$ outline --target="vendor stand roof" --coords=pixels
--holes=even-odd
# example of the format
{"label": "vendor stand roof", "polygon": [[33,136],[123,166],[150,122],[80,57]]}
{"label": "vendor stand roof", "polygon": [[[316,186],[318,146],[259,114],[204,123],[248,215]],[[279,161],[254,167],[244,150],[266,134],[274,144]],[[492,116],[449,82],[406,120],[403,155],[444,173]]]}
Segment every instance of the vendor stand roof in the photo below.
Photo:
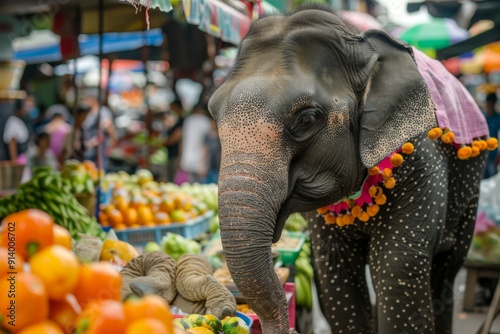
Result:
{"label": "vendor stand roof", "polygon": [[408,4],[408,12],[418,11],[422,6],[426,6],[430,14],[435,17],[446,18],[451,18],[457,21],[458,24],[464,28],[468,29],[476,23],[482,20],[490,20],[494,22],[494,26],[489,30],[458,43],[437,51],[436,55],[438,59],[442,60],[457,56],[477,48],[500,40],[500,1],[496,0],[471,0],[467,1],[447,0],[428,0]]}

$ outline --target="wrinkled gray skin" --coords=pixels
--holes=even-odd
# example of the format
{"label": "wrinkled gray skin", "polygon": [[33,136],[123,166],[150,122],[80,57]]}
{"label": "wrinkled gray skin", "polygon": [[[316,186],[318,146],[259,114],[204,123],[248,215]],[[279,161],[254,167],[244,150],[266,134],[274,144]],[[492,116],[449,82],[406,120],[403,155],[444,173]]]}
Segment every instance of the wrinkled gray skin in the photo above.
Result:
{"label": "wrinkled gray skin", "polygon": [[[271,244],[279,238],[286,218],[291,212],[305,212],[330,204],[358,190],[368,170],[409,140],[415,144],[415,152],[395,171],[396,187],[386,193],[388,201],[367,224],[358,221],[349,226],[326,225],[321,217],[309,214],[316,281],[323,311],[334,333],[451,333],[452,291],[453,280],[463,261],[470,243],[477,203],[478,184],[484,168],[484,155],[464,162],[457,159],[455,147],[426,139],[427,131],[436,125],[433,101],[406,46],[379,31],[357,32],[331,13],[308,9],[287,17],[267,17],[256,22],[242,43],[235,71],[210,99],[209,108],[218,125],[222,148],[222,162],[219,181],[219,210],[223,247],[232,277],[250,305],[260,317],[264,334],[289,333],[287,303],[271,260]],[[377,301],[373,318],[364,277],[365,263],[370,265]]]}

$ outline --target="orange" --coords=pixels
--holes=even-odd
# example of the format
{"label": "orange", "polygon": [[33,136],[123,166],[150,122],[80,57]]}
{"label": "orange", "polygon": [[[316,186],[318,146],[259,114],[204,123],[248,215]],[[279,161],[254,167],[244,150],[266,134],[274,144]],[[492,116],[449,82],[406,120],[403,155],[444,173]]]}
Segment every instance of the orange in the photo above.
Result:
{"label": "orange", "polygon": [[169,332],[170,334],[173,330],[173,326],[172,323],[173,319],[170,311],[169,306],[165,300],[157,295],[148,295],[141,298],[131,297],[124,302],[124,308],[128,323],[132,323],[138,320],[146,318],[152,318],[160,320]]}
{"label": "orange", "polygon": [[70,334],[74,332],[74,326],[78,317],[81,312],[81,308],[76,299],[72,294],[67,294],[64,299],[56,301],[50,301],[50,305],[49,318],[57,324],[66,334]]}
{"label": "orange", "polygon": [[63,227],[56,224],[53,225],[54,240],[54,244],[63,246],[64,247],[70,250],[72,250],[72,239],[70,234],[68,230]]}
{"label": "orange", "polygon": [[97,173],[98,171],[96,166],[93,161],[86,160],[82,162],[82,163],[85,169],[90,172],[94,172]]}
{"label": "orange", "polygon": [[117,209],[123,213],[126,212],[129,207],[129,203],[128,202],[125,198],[120,196],[120,197],[115,198],[115,202],[116,208]]}
{"label": "orange", "polygon": [[113,265],[107,262],[97,262],[95,263],[85,264],[80,267],[77,284],[73,292],[79,304],[84,308],[89,302],[97,300],[115,300],[119,301],[121,298],[121,277],[118,271],[114,267]]}
{"label": "orange", "polygon": [[108,204],[108,205],[104,207],[103,211],[105,212],[108,217],[109,220],[109,216],[110,212],[111,212],[117,208],[112,204]]}
{"label": "orange", "polygon": [[38,209],[28,209],[10,215],[4,218],[1,225],[2,233],[2,244],[6,247],[14,247],[16,252],[21,255],[23,259],[27,261],[31,255],[53,244],[54,237],[53,234],[53,228],[54,222],[50,215]]}
{"label": "orange", "polygon": [[33,256],[30,260],[31,272],[38,276],[45,284],[50,299],[55,300],[59,300],[64,298],[66,294],[72,292],[76,285],[78,277],[79,267],[79,261],[73,252],[59,245],[55,245],[41,251]]}
{"label": "orange", "polygon": [[192,210],[187,211],[188,217],[190,217],[190,219],[196,219],[194,218],[198,217],[198,211],[194,208],[190,209]]}
{"label": "orange", "polygon": [[77,320],[76,326],[77,328],[77,333],[86,334],[101,334],[120,333],[124,333],[126,329],[126,319],[123,306],[119,301],[111,300],[100,300],[98,301],[94,301],[88,304],[83,310]]}
{"label": "orange", "polygon": [[9,252],[7,247],[0,246],[0,278],[10,272],[18,273],[23,271],[23,267],[24,261],[19,255],[13,251]]}
{"label": "orange", "polygon": [[154,218],[151,209],[147,206],[141,205],[138,209],[138,223],[142,225],[143,225],[147,222],[154,221]]}
{"label": "orange", "polygon": [[124,221],[122,213],[117,209],[112,209],[108,214],[108,218],[111,225],[114,226],[123,224],[123,220]]}
{"label": "orange", "polygon": [[150,334],[152,333],[157,334],[169,334],[173,333],[173,329],[169,332],[164,324],[160,320],[153,318],[144,318],[146,319],[141,319],[134,322],[129,326],[127,328],[125,334]]}
{"label": "orange", "polygon": [[124,224],[118,224],[112,227],[116,230],[122,230],[127,228],[128,227]]}
{"label": "orange", "polygon": [[168,214],[160,211],[161,212],[156,212],[154,216],[154,223],[157,224],[161,225],[162,224],[167,224],[171,223],[171,220]]}
{"label": "orange", "polygon": [[164,212],[169,213],[174,210],[175,206],[174,200],[172,198],[168,197],[164,197],[160,203],[159,208],[159,210]]}
{"label": "orange", "polygon": [[29,272],[22,272],[15,275],[7,275],[0,278],[0,293],[2,293],[0,300],[0,318],[3,318],[2,326],[13,333],[17,333],[30,325],[35,324],[47,319],[49,312],[49,301],[47,291],[43,281],[34,274]]}
{"label": "orange", "polygon": [[123,213],[124,223],[125,225],[130,226],[136,224],[138,220],[138,213],[136,209],[132,208],[127,208]]}
{"label": "orange", "polygon": [[57,324],[52,321],[48,320],[45,320],[45,321],[32,325],[22,330],[19,334],[64,334],[64,332]]}

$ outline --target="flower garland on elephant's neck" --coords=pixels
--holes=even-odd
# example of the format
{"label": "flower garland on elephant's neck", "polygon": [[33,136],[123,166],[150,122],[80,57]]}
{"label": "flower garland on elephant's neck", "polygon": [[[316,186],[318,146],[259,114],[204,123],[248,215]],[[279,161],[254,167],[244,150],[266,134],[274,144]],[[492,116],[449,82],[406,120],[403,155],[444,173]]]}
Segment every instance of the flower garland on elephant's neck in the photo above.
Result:
{"label": "flower garland on elephant's neck", "polygon": [[[385,204],[387,199],[383,189],[391,189],[396,185],[396,180],[393,175],[393,169],[399,167],[404,161],[404,156],[414,153],[414,145],[408,141],[399,149],[384,159],[376,166],[368,170],[368,174],[363,183],[361,189],[357,192],[344,198],[337,202],[327,206],[317,209],[318,214],[322,215],[328,224],[335,224],[342,226],[353,224],[357,219],[363,222],[367,222],[379,212],[381,206]],[[454,142],[455,134],[447,128],[443,129],[437,127],[432,129],[428,133],[428,138],[433,140],[441,139],[443,143],[454,145],[457,149],[457,155],[459,159],[464,160],[478,156],[482,150],[495,150],[498,146],[498,140],[495,138],[484,139],[478,138],[470,145],[461,145]]]}

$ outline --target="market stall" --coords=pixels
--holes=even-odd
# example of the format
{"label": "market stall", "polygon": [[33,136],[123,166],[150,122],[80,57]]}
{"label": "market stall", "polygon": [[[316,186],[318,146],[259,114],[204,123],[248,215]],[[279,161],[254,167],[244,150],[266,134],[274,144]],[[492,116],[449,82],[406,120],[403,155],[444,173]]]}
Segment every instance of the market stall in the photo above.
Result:
{"label": "market stall", "polygon": [[[134,333],[131,328],[154,328],[155,333],[176,333],[183,329],[191,333],[260,333],[260,321],[236,287],[226,266],[218,229],[217,186],[212,184],[176,184],[155,182],[149,170],[140,170],[131,175],[124,172],[103,175],[91,162],[80,163],[72,160],[66,162],[60,173],[44,167],[35,169],[32,180],[19,186],[13,194],[0,198],[0,216],[2,236],[0,243],[0,261],[3,266],[9,258],[13,268],[1,267],[0,277],[15,269],[17,289],[27,289],[26,297],[17,301],[18,307],[24,308],[35,302],[42,306],[36,317],[25,313],[18,315],[19,327],[31,330],[52,330],[56,333],[72,333],[76,330],[90,326],[88,330],[113,326],[113,333]],[[276,273],[281,280],[289,305],[290,327],[296,327],[296,307],[312,308],[310,246],[305,233],[306,221],[296,213],[287,220],[283,237],[273,246]],[[2,307],[3,321],[0,328],[10,329],[7,307]],[[132,315],[130,311],[153,307],[154,312]],[[97,189],[102,190],[101,202],[97,203]],[[51,269],[48,273],[42,264],[50,263]],[[33,290],[31,284],[38,284],[39,290]],[[11,222],[16,222],[15,229],[9,228]],[[96,182],[101,173],[101,186]],[[8,299],[2,299],[1,303],[8,303]]]}

